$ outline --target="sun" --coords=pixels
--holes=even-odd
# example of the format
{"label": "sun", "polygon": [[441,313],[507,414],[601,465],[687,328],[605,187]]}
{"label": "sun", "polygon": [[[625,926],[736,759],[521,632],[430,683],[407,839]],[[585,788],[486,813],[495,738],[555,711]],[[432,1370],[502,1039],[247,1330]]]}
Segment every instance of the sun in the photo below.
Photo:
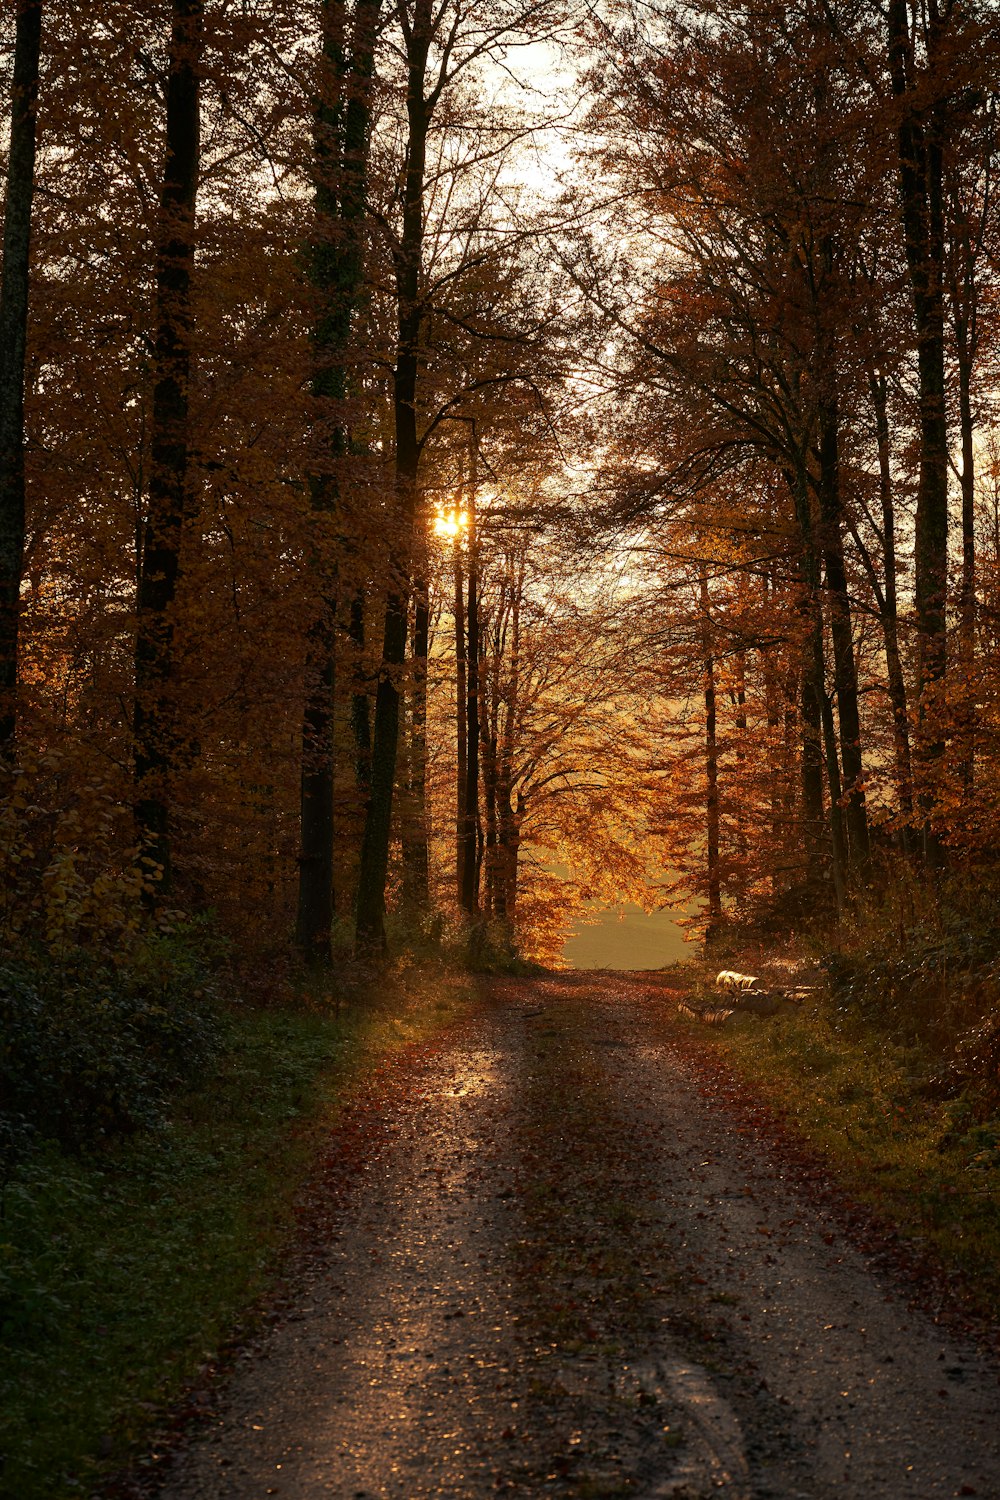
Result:
{"label": "sun", "polygon": [[453,541],[459,538],[468,528],[468,513],[463,509],[447,509],[439,512],[435,517],[433,523],[434,534],[444,540]]}

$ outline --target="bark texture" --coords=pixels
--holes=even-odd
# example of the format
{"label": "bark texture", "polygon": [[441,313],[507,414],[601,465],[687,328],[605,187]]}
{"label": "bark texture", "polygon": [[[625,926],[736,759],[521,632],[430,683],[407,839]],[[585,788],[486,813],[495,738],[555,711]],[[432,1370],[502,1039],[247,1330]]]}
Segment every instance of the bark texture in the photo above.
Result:
{"label": "bark texture", "polygon": [[16,22],[7,185],[3,230],[3,271],[0,289],[0,756],[12,750],[16,732],[20,599],[25,543],[24,390],[30,279],[30,248],[37,127],[37,98],[42,30],[42,0],[19,0]]}
{"label": "bark texture", "polygon": [[167,893],[173,882],[170,816],[173,779],[190,747],[184,734],[175,647],[176,611],[184,538],[195,511],[190,460],[189,395],[193,361],[191,283],[195,252],[195,218],[200,159],[200,66],[203,43],[203,0],[173,0],[166,113],[166,153],[161,192],[156,272],[157,325],[148,506],[139,572],[134,725],[137,828],[147,856],[159,867],[158,891]]}

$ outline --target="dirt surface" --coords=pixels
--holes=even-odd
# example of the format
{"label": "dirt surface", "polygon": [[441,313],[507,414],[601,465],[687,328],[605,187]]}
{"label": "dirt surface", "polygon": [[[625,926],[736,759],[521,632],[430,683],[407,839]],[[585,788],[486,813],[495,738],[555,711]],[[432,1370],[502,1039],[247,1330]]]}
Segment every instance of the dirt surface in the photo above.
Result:
{"label": "dirt surface", "polygon": [[198,1437],[175,1455],[162,1500],[352,1497],[604,1496],[923,1500],[958,1494],[1000,1498],[1000,1396],[996,1364],[916,1310],[857,1246],[837,1206],[818,1203],[747,1121],[737,1122],[671,1041],[673,999],[638,980],[591,974],[497,984],[477,1018],[349,1121],[331,1147],[321,1239],[296,1272],[293,1297],[264,1340],[246,1352]]}

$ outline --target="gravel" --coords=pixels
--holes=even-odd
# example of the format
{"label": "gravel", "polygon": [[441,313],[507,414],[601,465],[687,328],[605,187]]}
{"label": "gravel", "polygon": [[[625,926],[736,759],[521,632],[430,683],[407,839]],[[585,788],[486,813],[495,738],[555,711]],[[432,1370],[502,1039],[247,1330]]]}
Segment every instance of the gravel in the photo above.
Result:
{"label": "gravel", "polygon": [[[760,1132],[732,1114],[671,1040],[673,999],[625,976],[572,976],[494,984],[481,1012],[438,1052],[421,1056],[334,1135],[291,1286],[265,1337],[246,1349],[196,1432],[173,1454],[159,1492],[164,1500],[291,1500],[558,1495],[789,1500],[931,1500],[956,1494],[1000,1498],[999,1372],[989,1356],[913,1307],[835,1205],[820,1203]],[[362,1129],[369,1145],[358,1154],[344,1150],[343,1131]]]}

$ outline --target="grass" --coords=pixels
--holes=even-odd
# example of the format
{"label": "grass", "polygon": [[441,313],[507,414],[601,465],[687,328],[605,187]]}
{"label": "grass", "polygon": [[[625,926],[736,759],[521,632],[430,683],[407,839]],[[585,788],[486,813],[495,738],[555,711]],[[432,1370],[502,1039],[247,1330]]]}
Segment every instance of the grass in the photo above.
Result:
{"label": "grass", "polygon": [[121,1466],[266,1291],[294,1223],[294,1203],[315,1158],[318,1139],[354,1079],[387,1053],[429,1037],[465,1007],[469,986],[437,967],[398,968],[382,1001],[335,1010],[328,1004],[285,1010],[235,1009],[227,1021],[227,1048],[215,1076],[178,1103],[169,1128],[87,1156],[69,1157],[50,1147],[31,1156],[5,1191],[0,1234],[0,1495],[21,1500],[56,1500],[88,1494],[102,1476]]}
{"label": "grass", "polygon": [[933,1080],[943,1064],[930,1050],[894,1044],[882,1031],[858,1021],[846,1025],[824,998],[806,1003],[798,1012],[763,1021],[751,1016],[735,1017],[720,1031],[684,1022],[705,1046],[715,1050],[759,1095],[778,1107],[799,1135],[831,1161],[841,1179],[854,1196],[888,1218],[916,1245],[931,1248],[948,1268],[963,1272],[971,1295],[983,1313],[994,1316],[1000,1293],[1000,1119],[984,1119],[980,1102],[969,1092],[945,1099]]}

